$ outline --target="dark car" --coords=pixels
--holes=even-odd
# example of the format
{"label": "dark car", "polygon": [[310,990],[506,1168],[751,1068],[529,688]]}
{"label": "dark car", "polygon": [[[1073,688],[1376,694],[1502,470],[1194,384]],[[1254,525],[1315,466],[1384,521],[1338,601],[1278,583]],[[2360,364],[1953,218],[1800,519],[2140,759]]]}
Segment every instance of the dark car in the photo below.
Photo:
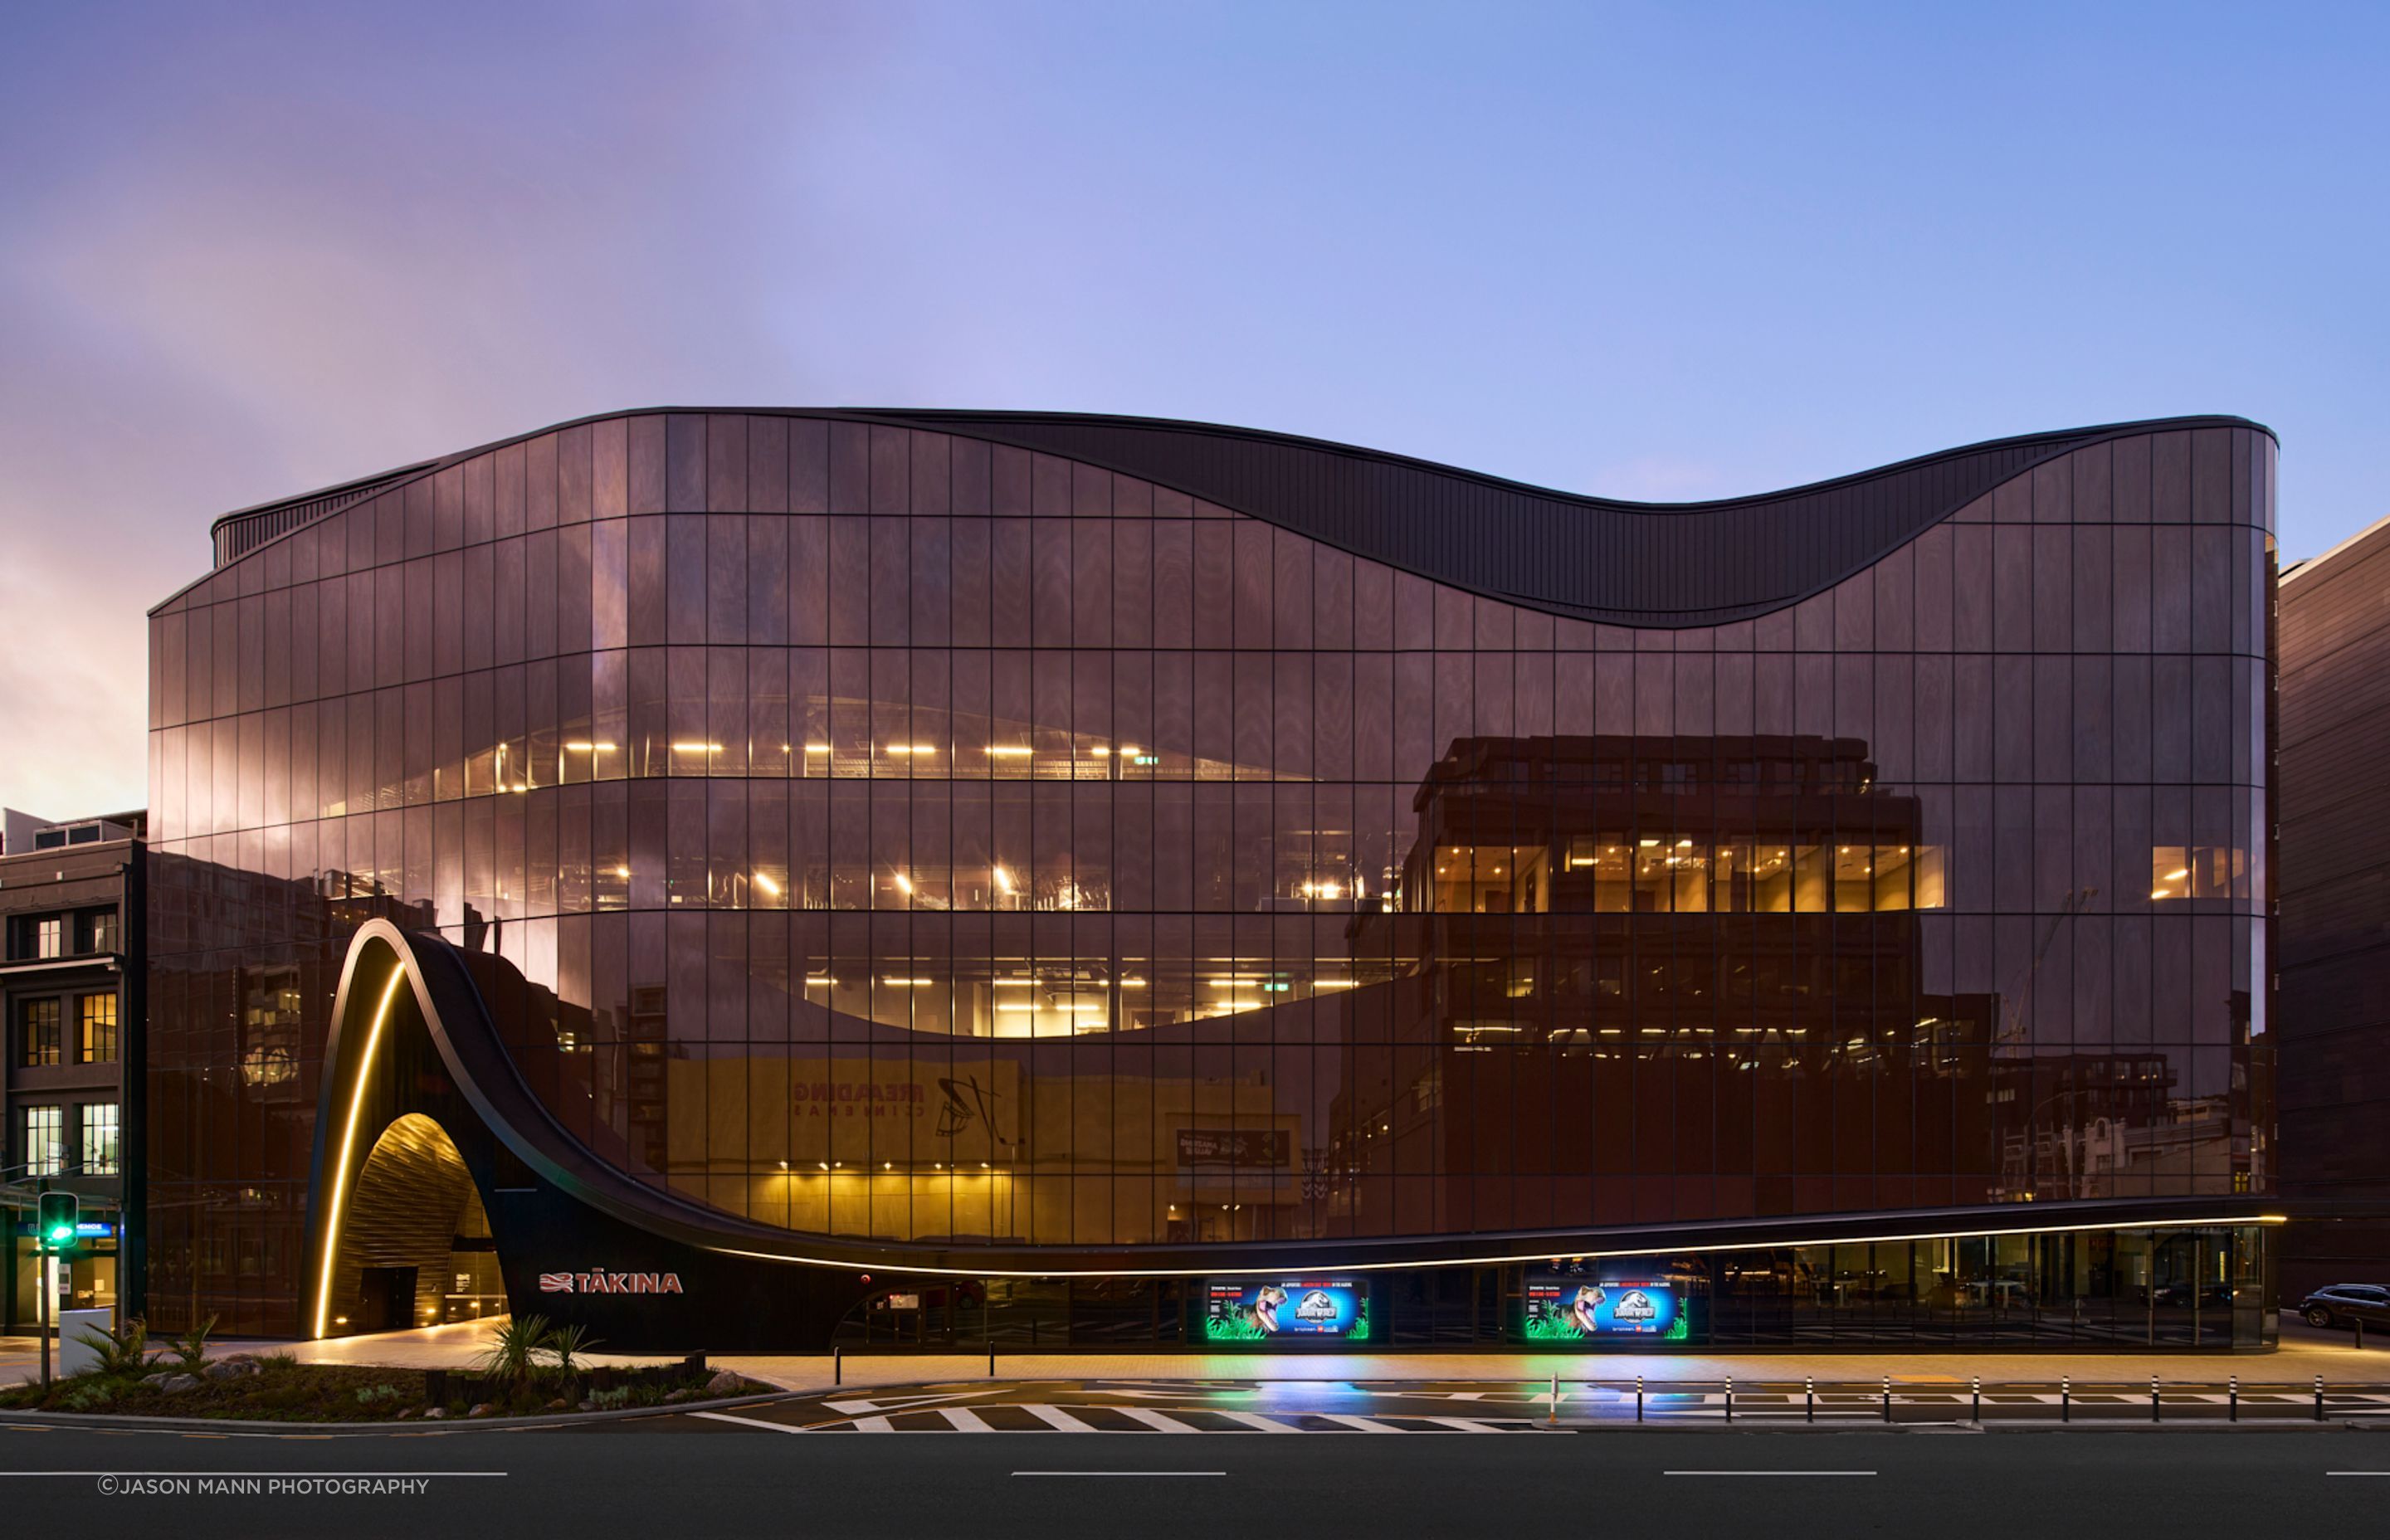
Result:
{"label": "dark car", "polygon": [[2320,1328],[2352,1325],[2390,1326],[2390,1288],[2368,1284],[2333,1284],[2314,1291],[2302,1302],[2298,1312],[2309,1325]]}

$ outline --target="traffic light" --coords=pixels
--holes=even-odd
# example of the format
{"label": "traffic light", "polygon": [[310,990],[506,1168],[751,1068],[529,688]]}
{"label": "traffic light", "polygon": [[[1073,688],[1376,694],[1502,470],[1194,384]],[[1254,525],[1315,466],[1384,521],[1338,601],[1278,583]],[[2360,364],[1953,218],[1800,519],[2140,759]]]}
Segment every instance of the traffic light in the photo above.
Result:
{"label": "traffic light", "polygon": [[79,1200],[72,1192],[53,1191],[40,1194],[38,1207],[38,1232],[45,1246],[54,1251],[71,1249],[76,1240],[79,1217]]}

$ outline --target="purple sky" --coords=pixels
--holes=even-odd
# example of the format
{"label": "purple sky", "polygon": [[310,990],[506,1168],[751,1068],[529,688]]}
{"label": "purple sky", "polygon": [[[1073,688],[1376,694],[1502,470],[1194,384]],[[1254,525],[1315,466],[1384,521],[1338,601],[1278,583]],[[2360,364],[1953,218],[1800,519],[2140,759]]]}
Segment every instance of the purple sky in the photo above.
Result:
{"label": "purple sky", "polygon": [[1671,500],[1766,490],[2014,432],[2193,411],[2249,415],[2281,433],[2284,552],[2312,555],[2384,515],[2390,195],[2378,100],[2390,63],[2390,6],[1795,7],[1168,5],[982,4],[964,6],[24,6],[11,11],[0,84],[0,802],[61,816],[143,802],[144,610],[205,571],[214,514],[598,410],[649,404],[921,404],[1120,411],[1247,424],[1368,444],[1573,490]]}

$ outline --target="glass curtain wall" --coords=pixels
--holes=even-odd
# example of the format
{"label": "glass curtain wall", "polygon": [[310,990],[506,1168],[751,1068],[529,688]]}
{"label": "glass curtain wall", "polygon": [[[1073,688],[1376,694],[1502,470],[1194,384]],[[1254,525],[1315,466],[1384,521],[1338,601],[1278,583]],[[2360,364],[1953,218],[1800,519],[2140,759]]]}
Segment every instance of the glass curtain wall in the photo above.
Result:
{"label": "glass curtain wall", "polygon": [[[506,959],[521,979],[496,1023],[527,1079],[576,1135],[627,1173],[745,1219],[847,1238],[1083,1245],[1419,1235],[1945,1205],[2267,1191],[2267,637],[2272,589],[2272,440],[2229,428],[2121,437],[2037,466],[1827,591],[1751,622],[1682,629],[1591,624],[1471,595],[1124,475],[977,440],[796,415],[611,417],[502,446],[370,498],[254,551],[161,608],[151,621],[153,1293],[252,1331],[291,1324],[316,1075],[346,933],[375,913]],[[1921,1275],[2038,1278],[2041,1259],[1967,1259]]]}

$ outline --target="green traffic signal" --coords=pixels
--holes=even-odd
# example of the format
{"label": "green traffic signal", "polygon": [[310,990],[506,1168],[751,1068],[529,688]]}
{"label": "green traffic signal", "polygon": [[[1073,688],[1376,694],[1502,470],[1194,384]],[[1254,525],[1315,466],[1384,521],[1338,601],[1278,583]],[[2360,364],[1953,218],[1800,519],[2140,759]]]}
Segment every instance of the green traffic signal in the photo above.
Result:
{"label": "green traffic signal", "polygon": [[79,1200],[75,1194],[69,1192],[45,1192],[39,1198],[37,1228],[48,1246],[55,1249],[70,1248],[76,1239],[79,1216]]}

